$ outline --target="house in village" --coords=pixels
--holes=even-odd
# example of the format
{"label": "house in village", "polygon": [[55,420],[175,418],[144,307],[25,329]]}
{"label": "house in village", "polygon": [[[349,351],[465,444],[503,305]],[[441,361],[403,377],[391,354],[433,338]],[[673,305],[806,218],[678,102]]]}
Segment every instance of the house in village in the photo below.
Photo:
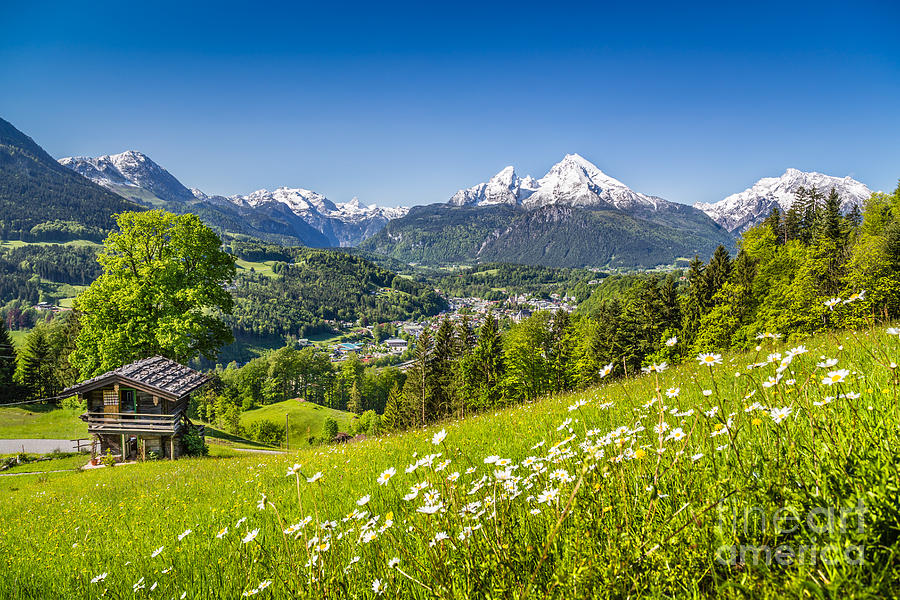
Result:
{"label": "house in village", "polygon": [[65,390],[64,394],[75,394],[86,403],[87,411],[81,417],[88,425],[88,431],[94,440],[93,451],[94,455],[109,452],[123,460],[145,459],[152,453],[161,458],[175,459],[181,454],[181,438],[188,429],[194,426],[186,416],[190,397],[208,382],[207,376],[162,356],[154,356],[124,366],[87,380]]}
{"label": "house in village", "polygon": [[404,352],[407,348],[408,344],[406,340],[401,338],[388,338],[384,343],[389,349],[392,353],[400,353]]}

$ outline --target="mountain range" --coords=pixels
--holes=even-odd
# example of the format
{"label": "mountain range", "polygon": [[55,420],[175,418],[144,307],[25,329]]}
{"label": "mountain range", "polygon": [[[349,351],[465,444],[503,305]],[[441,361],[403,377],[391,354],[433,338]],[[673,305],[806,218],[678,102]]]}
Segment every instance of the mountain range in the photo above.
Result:
{"label": "mountain range", "polygon": [[165,208],[179,212],[203,210],[207,219],[233,233],[244,233],[272,241],[292,243],[315,247],[353,246],[380,230],[389,220],[405,215],[408,209],[397,207],[363,206],[356,197],[346,203],[335,203],[319,193],[307,189],[282,187],[273,191],[259,190],[248,195],[210,196],[200,190],[187,188],[166,170],[142,153],[131,150],[118,154],[95,157],[69,157],[60,159],[60,163],[105,188],[140,204]]}
{"label": "mountain range", "polygon": [[651,266],[670,264],[696,255],[709,256],[719,243],[731,247],[735,240],[728,231],[696,208],[637,192],[577,154],[568,154],[539,179],[517,176],[514,167],[506,167],[486,182],[459,191],[445,204],[413,207],[406,216],[393,220],[380,232],[362,243],[359,247],[404,261],[437,264],[483,261],[518,262],[560,267]]}
{"label": "mountain range", "polygon": [[356,199],[338,204],[319,193],[295,186],[231,196],[209,195],[186,186],[146,155],[135,151],[97,157],[69,157],[56,161],[30,138],[0,118],[0,236],[36,240],[101,239],[114,225],[112,214],[142,207],[157,207],[179,213],[192,212],[223,233],[284,244],[314,247],[358,246],[361,252],[384,256],[407,263],[448,264],[483,262],[514,262],[563,267],[648,267],[671,264],[695,255],[708,256],[719,243],[731,248],[738,233],[762,221],[776,204],[787,210],[800,186],[825,192],[833,186],[841,196],[843,210],[862,204],[872,191],[857,180],[789,169],[781,177],[763,178],[746,190],[715,203],[680,204],[633,190],[576,153],[567,155],[540,178],[522,177],[509,165],[487,181],[458,191],[447,202],[404,208],[365,206]]}
{"label": "mountain range", "polygon": [[778,205],[782,211],[788,211],[793,204],[796,192],[802,187],[808,189],[814,188],[826,194],[833,187],[841,198],[841,207],[843,212],[849,212],[855,204],[861,209],[872,192],[866,185],[847,176],[842,178],[831,176],[816,172],[805,172],[789,167],[781,177],[764,177],[742,192],[731,195],[715,203],[695,203],[694,207],[700,209],[731,232],[740,233],[761,222],[770,214],[774,206]]}

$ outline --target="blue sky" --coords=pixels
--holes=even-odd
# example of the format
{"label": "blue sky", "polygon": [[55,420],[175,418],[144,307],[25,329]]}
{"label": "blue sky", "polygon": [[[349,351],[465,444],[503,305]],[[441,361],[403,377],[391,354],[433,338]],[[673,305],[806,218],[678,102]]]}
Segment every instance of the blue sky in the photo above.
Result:
{"label": "blue sky", "polygon": [[900,9],[897,2],[735,3],[574,2],[536,3],[331,3],[59,2],[4,1],[0,7],[0,114],[56,156],[108,154],[134,148],[146,153],[189,186],[223,195],[287,185],[310,188],[343,202],[356,195],[365,203],[420,204],[447,200],[454,191],[486,179],[507,165],[538,177],[568,152],[578,152],[634,189],[681,202],[714,201],[791,167],[857,178],[875,189],[893,189],[900,175]]}

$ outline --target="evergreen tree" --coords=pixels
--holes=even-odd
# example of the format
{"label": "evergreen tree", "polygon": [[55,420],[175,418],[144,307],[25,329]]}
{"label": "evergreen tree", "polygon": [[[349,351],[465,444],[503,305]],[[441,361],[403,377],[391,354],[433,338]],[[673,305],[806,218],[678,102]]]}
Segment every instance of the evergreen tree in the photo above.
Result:
{"label": "evergreen tree", "polygon": [[394,431],[403,428],[403,421],[401,413],[402,401],[402,395],[401,390],[398,384],[395,382],[389,393],[381,421],[382,426],[385,431]]}
{"label": "evergreen tree", "polygon": [[19,382],[25,389],[30,398],[48,398],[56,395],[57,391],[53,369],[54,363],[50,346],[43,328],[39,326],[32,330],[25,339],[24,346],[19,354],[17,376]]}
{"label": "evergreen tree", "polygon": [[688,285],[687,292],[683,298],[681,308],[682,320],[681,337],[686,347],[692,345],[700,326],[700,321],[705,309],[706,299],[708,295],[706,288],[708,279],[704,276],[704,264],[696,255],[690,263],[687,277]]}
{"label": "evergreen tree", "polygon": [[846,218],[852,230],[860,226],[862,222],[862,214],[860,208],[858,204],[854,204],[851,209],[848,213]]}
{"label": "evergreen tree", "polygon": [[773,231],[774,234],[777,240],[781,237],[782,219],[782,214],[779,206],[776,202],[772,208],[768,217],[764,220],[763,225]]}
{"label": "evergreen tree", "polygon": [[706,308],[712,305],[713,297],[717,291],[721,288],[728,279],[731,272],[731,261],[729,253],[724,246],[719,245],[716,249],[709,263],[704,271],[703,275],[706,281],[706,285],[704,291],[703,303]]}
{"label": "evergreen tree", "polygon": [[362,401],[357,382],[354,381],[351,388],[347,405],[347,411],[356,414],[361,414]]}
{"label": "evergreen tree", "polygon": [[801,235],[801,220],[800,211],[795,203],[785,214],[782,226],[782,234],[781,243],[786,244],[790,241],[800,239]]}
{"label": "evergreen tree", "polygon": [[6,324],[5,320],[0,319],[0,402],[8,402],[14,400],[16,395],[15,391],[16,385],[14,379],[16,368],[16,351]]}
{"label": "evergreen tree", "polygon": [[450,413],[454,403],[455,366],[457,355],[457,341],[453,326],[448,319],[443,318],[435,335],[432,369],[434,417],[439,418]]}
{"label": "evergreen tree", "polygon": [[841,242],[843,238],[842,222],[842,218],[840,210],[840,198],[835,188],[832,187],[824,203],[821,219],[821,234],[827,238],[836,242]]}
{"label": "evergreen tree", "polygon": [[430,329],[426,327],[416,341],[414,352],[414,362],[408,373],[407,379],[403,389],[403,394],[410,407],[415,407],[415,419],[412,424],[418,424],[423,425],[429,422],[434,413],[433,406],[433,383],[434,341]]}

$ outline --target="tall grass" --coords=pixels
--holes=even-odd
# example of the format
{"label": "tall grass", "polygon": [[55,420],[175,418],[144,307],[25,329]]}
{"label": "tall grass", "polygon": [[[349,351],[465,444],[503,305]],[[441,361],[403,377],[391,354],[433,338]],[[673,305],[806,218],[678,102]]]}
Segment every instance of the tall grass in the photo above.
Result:
{"label": "tall grass", "polygon": [[616,597],[896,597],[900,579],[898,489],[900,407],[896,361],[900,340],[882,330],[808,339],[802,348],[766,338],[756,353],[698,362],[421,431],[272,457],[182,460],[0,484],[0,598],[94,597],[237,598],[243,595],[275,598],[458,597],[531,598]]}

